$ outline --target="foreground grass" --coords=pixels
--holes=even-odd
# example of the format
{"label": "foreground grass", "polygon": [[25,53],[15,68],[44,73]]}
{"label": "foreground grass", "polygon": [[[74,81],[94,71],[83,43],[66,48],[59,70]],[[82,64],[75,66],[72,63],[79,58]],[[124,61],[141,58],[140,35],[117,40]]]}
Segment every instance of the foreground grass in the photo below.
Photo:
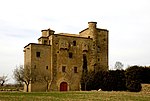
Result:
{"label": "foreground grass", "polygon": [[41,92],[39,93],[35,92],[31,93],[17,92],[0,92],[0,101],[149,101],[150,99],[150,92],[137,92],[139,93],[131,92],[109,92],[103,91],[97,92],[99,91],[91,92],[93,91],[87,92],[81,92],[77,91],[79,92],[51,92],[45,93]]}

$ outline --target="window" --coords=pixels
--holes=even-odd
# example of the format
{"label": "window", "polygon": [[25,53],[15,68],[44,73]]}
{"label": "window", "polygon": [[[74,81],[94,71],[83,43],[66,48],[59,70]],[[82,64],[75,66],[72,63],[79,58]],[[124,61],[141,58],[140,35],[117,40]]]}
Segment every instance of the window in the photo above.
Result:
{"label": "window", "polygon": [[34,69],[36,69],[36,65],[34,65]]}
{"label": "window", "polygon": [[44,40],[44,44],[47,44],[47,40]]}
{"label": "window", "polygon": [[66,72],[66,66],[62,66],[62,72]]}
{"label": "window", "polygon": [[72,58],[73,57],[73,53],[71,52],[69,52],[69,58]]}
{"label": "window", "polygon": [[97,51],[99,54],[100,52],[100,46],[98,46]]}
{"label": "window", "polygon": [[48,69],[48,66],[46,66],[46,69]]}
{"label": "window", "polygon": [[73,41],[73,46],[76,46],[76,41]]}
{"label": "window", "polygon": [[74,73],[77,73],[77,67],[74,67]]}
{"label": "window", "polygon": [[40,57],[40,52],[36,52],[36,57]]}
{"label": "window", "polygon": [[87,37],[90,38],[90,36]]}

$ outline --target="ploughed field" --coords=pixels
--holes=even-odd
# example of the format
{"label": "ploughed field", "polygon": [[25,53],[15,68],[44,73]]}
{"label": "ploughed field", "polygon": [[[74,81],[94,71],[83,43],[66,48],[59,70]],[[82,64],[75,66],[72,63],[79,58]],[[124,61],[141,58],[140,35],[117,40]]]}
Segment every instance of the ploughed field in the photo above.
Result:
{"label": "ploughed field", "polygon": [[40,92],[34,92],[30,93],[20,92],[0,92],[0,101],[150,101],[150,92],[140,91],[142,92],[128,92],[122,91],[124,92],[117,91],[119,92],[113,91],[76,91],[78,92],[74,91],[75,92],[68,91],[70,92],[46,92],[48,93]]}

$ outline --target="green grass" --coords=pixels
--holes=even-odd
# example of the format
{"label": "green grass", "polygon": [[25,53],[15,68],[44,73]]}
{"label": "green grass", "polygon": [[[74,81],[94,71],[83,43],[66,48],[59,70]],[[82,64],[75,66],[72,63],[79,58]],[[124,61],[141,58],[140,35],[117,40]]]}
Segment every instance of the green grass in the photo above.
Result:
{"label": "green grass", "polygon": [[42,92],[36,93],[35,92],[31,93],[19,92],[0,92],[0,101],[149,101],[150,99],[150,92],[137,92],[139,93],[131,92],[113,92],[115,91],[110,92],[104,91],[99,91],[81,92],[77,91],[79,92],[50,92],[46,93]]}

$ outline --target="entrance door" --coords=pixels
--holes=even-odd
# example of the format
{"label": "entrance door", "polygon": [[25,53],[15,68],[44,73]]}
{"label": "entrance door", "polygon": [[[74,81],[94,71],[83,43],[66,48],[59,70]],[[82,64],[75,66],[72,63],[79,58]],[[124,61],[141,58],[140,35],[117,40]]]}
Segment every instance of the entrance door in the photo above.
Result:
{"label": "entrance door", "polygon": [[65,82],[62,82],[60,85],[60,91],[67,91],[67,86],[69,85]]}

